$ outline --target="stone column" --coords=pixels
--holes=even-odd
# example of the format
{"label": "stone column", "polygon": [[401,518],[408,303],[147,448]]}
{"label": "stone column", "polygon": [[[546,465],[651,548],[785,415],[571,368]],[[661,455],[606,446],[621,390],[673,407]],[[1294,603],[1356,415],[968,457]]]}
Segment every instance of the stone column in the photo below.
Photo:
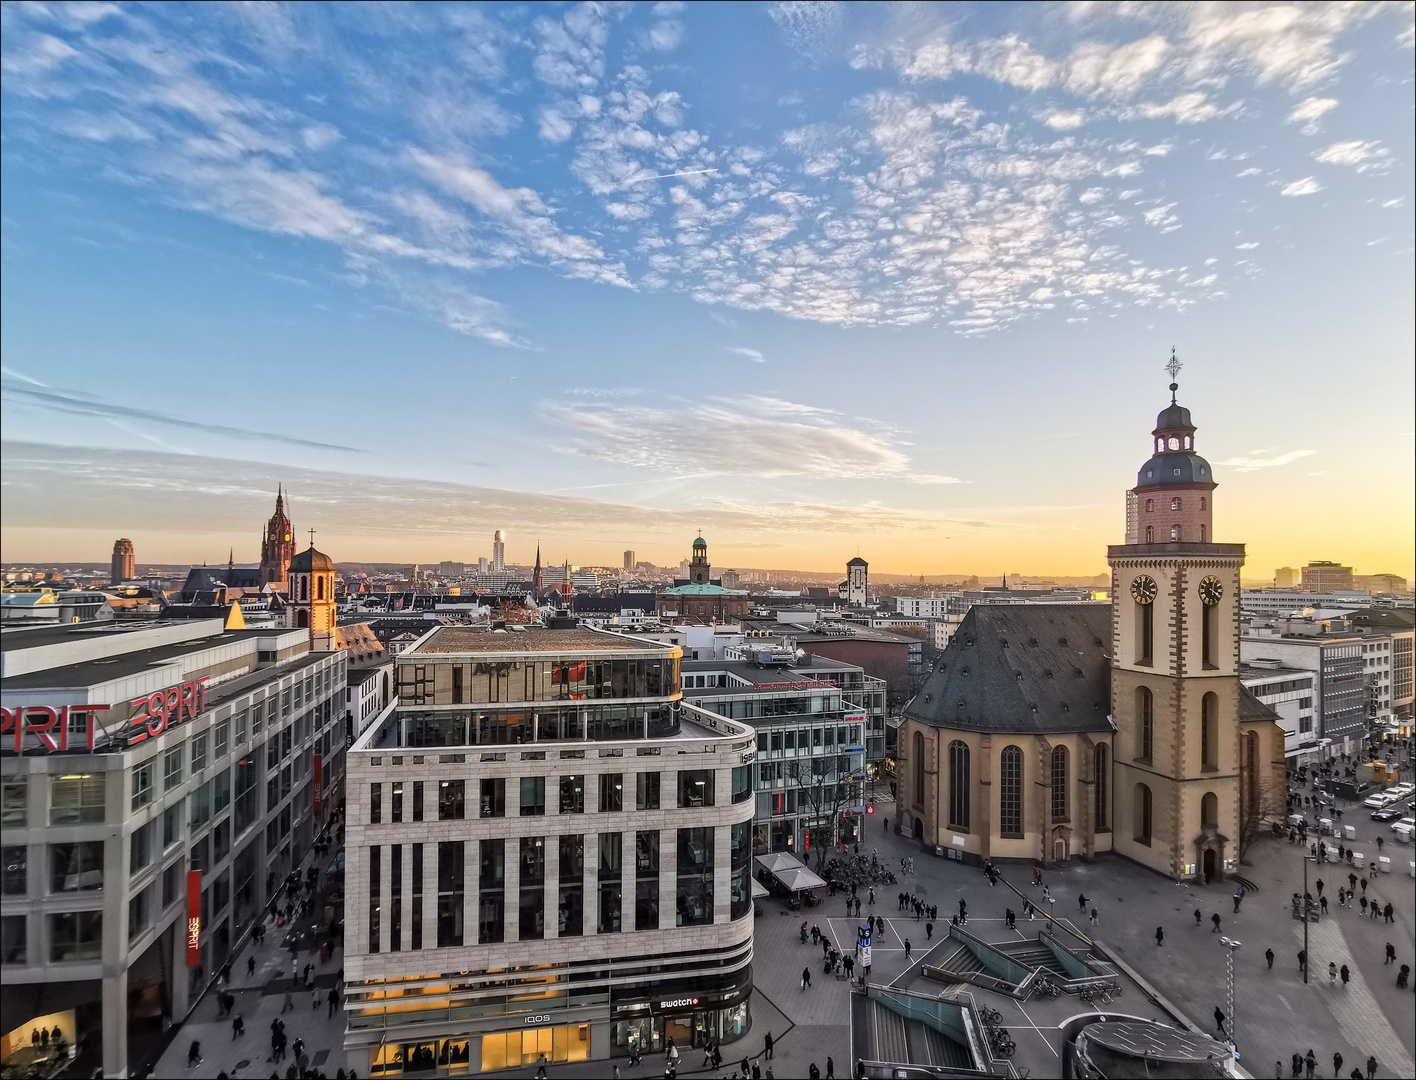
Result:
{"label": "stone column", "polygon": [[[105,976],[102,981],[102,1055],[104,1076],[127,1077],[128,1058],[127,1015],[128,975],[126,969],[114,974]],[[186,977],[185,965],[181,972],[176,981],[183,981]]]}

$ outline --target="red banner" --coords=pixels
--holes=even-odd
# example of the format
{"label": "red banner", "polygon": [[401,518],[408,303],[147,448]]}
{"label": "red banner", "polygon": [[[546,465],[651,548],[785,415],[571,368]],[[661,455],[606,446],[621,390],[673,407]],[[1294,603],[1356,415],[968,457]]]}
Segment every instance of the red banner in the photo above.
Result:
{"label": "red banner", "polygon": [[313,811],[316,816],[320,815],[322,804],[322,755],[315,754],[314,758],[313,777]]}
{"label": "red banner", "polygon": [[201,962],[200,945],[201,917],[201,879],[202,875],[200,871],[190,871],[187,875],[187,917],[186,940],[186,962],[188,967],[199,967]]}

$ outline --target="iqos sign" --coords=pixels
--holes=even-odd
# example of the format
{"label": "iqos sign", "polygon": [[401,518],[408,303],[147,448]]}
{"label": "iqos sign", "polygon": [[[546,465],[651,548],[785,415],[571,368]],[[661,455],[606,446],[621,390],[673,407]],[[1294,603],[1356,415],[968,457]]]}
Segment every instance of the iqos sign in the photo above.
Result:
{"label": "iqos sign", "polygon": [[550,1023],[553,1018],[549,1015],[544,1014],[540,1015],[533,1015],[524,1017],[523,1022],[530,1024]]}

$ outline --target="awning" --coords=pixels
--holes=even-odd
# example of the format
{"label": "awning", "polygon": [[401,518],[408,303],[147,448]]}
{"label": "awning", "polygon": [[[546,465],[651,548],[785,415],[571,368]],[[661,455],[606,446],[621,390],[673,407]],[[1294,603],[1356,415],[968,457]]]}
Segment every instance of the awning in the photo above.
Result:
{"label": "awning", "polygon": [[757,880],[754,877],[751,881],[751,895],[753,900],[767,898],[770,896],[769,890]]}
{"label": "awning", "polygon": [[789,891],[798,891],[803,889],[826,888],[826,882],[803,865],[799,860],[787,853],[775,853],[770,855],[757,856],[756,861],[760,867],[769,873]]}

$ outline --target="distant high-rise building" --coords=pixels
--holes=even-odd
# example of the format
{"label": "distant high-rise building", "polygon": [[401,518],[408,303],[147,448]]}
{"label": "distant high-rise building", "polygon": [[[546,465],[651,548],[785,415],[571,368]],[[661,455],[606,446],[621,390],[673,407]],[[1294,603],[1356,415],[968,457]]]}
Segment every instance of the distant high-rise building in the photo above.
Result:
{"label": "distant high-rise building", "polygon": [[1353,575],[1352,568],[1331,561],[1319,560],[1308,563],[1302,570],[1302,585],[1308,592],[1331,593],[1335,591],[1349,591],[1353,589]]}
{"label": "distant high-rise building", "polygon": [[862,606],[866,604],[868,597],[868,562],[859,556],[856,556],[847,562],[846,600],[848,604]]}
{"label": "distant high-rise building", "polygon": [[442,560],[439,566],[439,575],[444,578],[461,578],[465,573],[465,564],[461,562]]}
{"label": "distant high-rise building", "polygon": [[286,512],[283,500],[283,489],[278,489],[276,509],[268,522],[262,540],[259,585],[286,583],[288,569],[295,552],[291,521]]}
{"label": "distant high-rise building", "polygon": [[485,574],[489,572],[490,568],[490,564],[488,558],[484,557],[479,557],[478,562],[478,574]]}
{"label": "distant high-rise building", "polygon": [[1371,575],[1354,575],[1353,580],[1356,589],[1373,594],[1403,594],[1407,592],[1407,583],[1405,578],[1394,574],[1386,573],[1380,573]]}
{"label": "distant high-rise building", "polygon": [[1298,571],[1291,567],[1282,567],[1275,570],[1274,587],[1280,589],[1293,589],[1298,583]]}
{"label": "distant high-rise building", "polygon": [[501,572],[506,569],[505,556],[505,532],[498,529],[494,535],[493,552],[491,567],[492,572]]}
{"label": "distant high-rise building", "polygon": [[127,538],[122,538],[115,541],[112,554],[110,583],[115,585],[132,579],[136,576],[135,571],[135,557],[134,546],[131,540]]}
{"label": "distant high-rise building", "polygon": [[623,567],[626,572],[633,571],[637,564],[636,553],[632,550],[625,550],[623,557]]}

